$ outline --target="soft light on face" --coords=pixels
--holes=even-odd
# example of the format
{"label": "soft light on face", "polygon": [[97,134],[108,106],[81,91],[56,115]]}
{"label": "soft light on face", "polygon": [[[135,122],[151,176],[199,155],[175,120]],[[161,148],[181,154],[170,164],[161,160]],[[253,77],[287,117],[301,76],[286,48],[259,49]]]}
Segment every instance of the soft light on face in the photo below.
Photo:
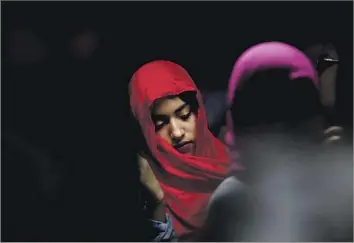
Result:
{"label": "soft light on face", "polygon": [[192,107],[184,101],[178,97],[174,97],[170,98],[166,98],[157,102],[156,101],[152,110],[152,119],[154,123],[156,133],[160,136],[177,150],[182,153],[187,154],[194,154],[195,150],[196,130],[196,114],[192,111]]}

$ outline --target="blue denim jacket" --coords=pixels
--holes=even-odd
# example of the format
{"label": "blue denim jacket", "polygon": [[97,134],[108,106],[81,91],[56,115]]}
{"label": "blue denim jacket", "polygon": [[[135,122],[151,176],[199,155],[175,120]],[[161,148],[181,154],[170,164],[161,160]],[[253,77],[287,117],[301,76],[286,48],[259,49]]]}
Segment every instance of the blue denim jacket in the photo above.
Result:
{"label": "blue denim jacket", "polygon": [[167,214],[166,215],[166,222],[164,222],[153,220],[149,220],[152,224],[152,225],[157,232],[157,236],[151,241],[155,242],[175,242],[177,241],[177,237],[175,232],[173,228],[173,225],[171,217]]}

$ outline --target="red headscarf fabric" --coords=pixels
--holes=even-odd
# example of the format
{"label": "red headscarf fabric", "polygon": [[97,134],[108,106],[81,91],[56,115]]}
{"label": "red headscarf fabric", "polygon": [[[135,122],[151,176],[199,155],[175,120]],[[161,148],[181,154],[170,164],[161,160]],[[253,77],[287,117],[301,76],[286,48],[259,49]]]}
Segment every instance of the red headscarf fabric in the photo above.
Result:
{"label": "red headscarf fabric", "polygon": [[[173,220],[175,231],[179,235],[190,233],[202,226],[204,219],[206,207],[212,192],[225,177],[228,169],[228,163],[227,148],[218,140],[212,135],[208,128],[206,117],[201,95],[187,71],[180,66],[172,62],[159,60],[146,64],[136,71],[131,80],[130,85],[130,100],[131,110],[139,123],[151,155],[148,159],[149,163],[157,178],[163,190],[168,210]],[[155,132],[154,125],[151,118],[150,107],[155,100],[167,96],[180,94],[187,91],[192,91],[196,92],[196,96],[199,106],[197,117],[197,127],[196,152],[194,156],[181,154],[159,136]]]}

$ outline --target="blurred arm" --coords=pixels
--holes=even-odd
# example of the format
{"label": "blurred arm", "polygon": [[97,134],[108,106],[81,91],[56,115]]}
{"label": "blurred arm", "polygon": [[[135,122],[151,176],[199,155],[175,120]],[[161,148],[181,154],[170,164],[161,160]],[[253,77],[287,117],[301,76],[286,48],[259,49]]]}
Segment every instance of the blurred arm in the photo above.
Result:
{"label": "blurred arm", "polygon": [[[336,99],[335,95],[336,89],[336,82],[339,58],[338,54],[334,45],[329,43],[325,44],[319,44],[313,45],[307,48],[304,52],[312,62],[317,69],[318,75],[320,82],[320,96],[322,105],[326,107],[333,107]],[[337,60],[337,62],[326,61],[327,59],[332,60]]]}

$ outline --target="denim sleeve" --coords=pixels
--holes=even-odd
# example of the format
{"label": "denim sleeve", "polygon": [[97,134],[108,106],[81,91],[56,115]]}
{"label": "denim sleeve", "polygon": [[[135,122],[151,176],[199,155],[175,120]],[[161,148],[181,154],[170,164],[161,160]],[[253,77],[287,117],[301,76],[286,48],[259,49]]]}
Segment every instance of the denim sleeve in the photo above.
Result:
{"label": "denim sleeve", "polygon": [[171,217],[167,214],[166,215],[166,222],[157,221],[153,220],[149,220],[152,224],[153,228],[156,230],[157,234],[157,236],[151,241],[156,242],[175,242],[177,241],[177,237],[173,228],[173,225]]}

